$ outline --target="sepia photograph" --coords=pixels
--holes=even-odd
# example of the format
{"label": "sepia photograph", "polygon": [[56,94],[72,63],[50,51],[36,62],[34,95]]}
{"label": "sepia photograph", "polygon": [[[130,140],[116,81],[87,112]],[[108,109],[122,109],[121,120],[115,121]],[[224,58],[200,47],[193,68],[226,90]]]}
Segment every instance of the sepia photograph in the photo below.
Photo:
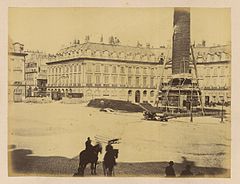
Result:
{"label": "sepia photograph", "polygon": [[231,60],[232,56],[231,41],[231,8],[183,7],[82,7],[8,7],[8,170],[8,177],[26,176],[67,177],[138,177],[178,178],[231,178]]}

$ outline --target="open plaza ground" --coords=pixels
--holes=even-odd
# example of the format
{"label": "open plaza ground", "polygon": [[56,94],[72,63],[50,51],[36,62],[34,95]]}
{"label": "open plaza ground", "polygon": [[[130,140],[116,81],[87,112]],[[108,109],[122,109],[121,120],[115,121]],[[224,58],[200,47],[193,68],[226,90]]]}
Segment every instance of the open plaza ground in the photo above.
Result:
{"label": "open plaza ground", "polygon": [[[77,170],[78,164],[78,156],[80,152],[85,149],[85,142],[88,136],[93,140],[93,144],[97,142],[96,136],[99,140],[120,138],[120,143],[113,146],[119,150],[119,156],[117,160],[116,173],[123,176],[130,175],[158,175],[159,171],[164,177],[164,168],[170,160],[174,161],[177,170],[182,170],[185,163],[190,163],[196,168],[196,172],[205,172],[202,170],[197,170],[197,168],[208,168],[225,169],[229,171],[230,167],[231,134],[230,136],[231,124],[230,119],[224,119],[224,123],[220,123],[220,118],[210,117],[194,117],[191,123],[189,117],[171,119],[167,122],[151,121],[143,120],[143,113],[130,113],[117,111],[113,112],[100,112],[98,108],[87,107],[86,104],[64,104],[57,102],[45,104],[33,104],[27,103],[9,104],[9,122],[8,127],[9,137],[9,151],[18,150],[31,150],[27,153],[30,158],[38,158],[38,163],[31,160],[31,166],[25,171],[35,175],[41,175],[41,172],[48,174],[57,174],[70,176]],[[58,164],[70,165],[71,169],[67,169],[55,172],[56,168],[60,166],[54,162],[53,158],[58,158],[62,161]],[[99,156],[99,161],[103,160],[105,149],[103,150],[103,154]],[[24,167],[16,169],[19,173],[24,172]],[[51,172],[48,167],[54,167]],[[107,144],[102,142],[104,148]],[[37,166],[42,168],[39,170],[36,169]],[[32,167],[33,171],[29,171]],[[211,171],[207,173],[211,175]],[[102,169],[98,168],[99,172]],[[48,164],[53,166],[47,166]],[[136,166],[134,170],[133,166]]]}

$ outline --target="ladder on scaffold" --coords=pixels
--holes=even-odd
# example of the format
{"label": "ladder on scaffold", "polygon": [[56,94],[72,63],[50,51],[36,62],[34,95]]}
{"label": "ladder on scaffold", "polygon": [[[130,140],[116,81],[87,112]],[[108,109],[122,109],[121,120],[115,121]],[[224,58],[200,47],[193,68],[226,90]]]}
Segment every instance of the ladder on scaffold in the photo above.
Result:
{"label": "ladder on scaffold", "polygon": [[155,104],[158,108],[159,102],[159,93],[163,86],[163,84],[162,86],[164,72],[166,68],[166,65],[170,63],[169,58],[169,50],[171,49],[168,49],[168,51],[165,62],[163,64],[163,68],[161,73],[160,76],[158,83],[156,96],[155,97]]}
{"label": "ladder on scaffold", "polygon": [[[194,68],[195,74],[195,78],[193,74],[192,75],[192,81],[194,78],[196,79],[197,91],[198,98],[200,102],[202,114],[203,115],[205,114],[204,110],[204,106],[202,101],[201,90],[199,83],[199,81],[197,69],[195,58],[193,50],[193,48],[191,45],[190,50],[192,57],[192,63]],[[166,69],[166,65],[170,63],[167,60],[165,63],[164,61],[162,72],[160,76],[159,83],[157,90],[156,98],[155,101],[155,105],[156,103],[158,107],[159,101],[159,93],[162,89],[163,87],[162,80],[163,82],[164,70]],[[172,81],[171,79],[167,90],[164,96],[164,98],[166,105],[166,111],[168,108],[169,101],[168,99],[169,95],[169,91],[171,90],[172,85]],[[179,87],[179,94],[180,96],[181,87]]]}

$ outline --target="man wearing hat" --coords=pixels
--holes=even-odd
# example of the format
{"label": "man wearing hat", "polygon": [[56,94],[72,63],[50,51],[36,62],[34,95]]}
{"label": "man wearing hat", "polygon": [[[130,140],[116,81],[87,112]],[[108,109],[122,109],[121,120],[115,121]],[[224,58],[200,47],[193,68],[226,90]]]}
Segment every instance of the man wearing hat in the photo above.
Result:
{"label": "man wearing hat", "polygon": [[171,161],[169,162],[169,166],[166,167],[165,172],[166,176],[169,177],[175,177],[176,175],[175,176],[175,171],[173,167],[174,163],[175,162]]}
{"label": "man wearing hat", "polygon": [[85,149],[87,152],[91,152],[93,147],[91,143],[91,141],[90,137],[88,137],[86,142],[85,143]]}

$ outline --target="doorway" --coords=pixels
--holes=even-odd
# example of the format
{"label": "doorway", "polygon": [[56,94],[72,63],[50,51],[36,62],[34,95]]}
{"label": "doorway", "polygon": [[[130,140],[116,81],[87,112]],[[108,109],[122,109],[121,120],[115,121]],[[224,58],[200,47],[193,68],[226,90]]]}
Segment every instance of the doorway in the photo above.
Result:
{"label": "doorway", "polygon": [[135,93],[135,101],[136,103],[140,103],[140,91],[138,89]]}

